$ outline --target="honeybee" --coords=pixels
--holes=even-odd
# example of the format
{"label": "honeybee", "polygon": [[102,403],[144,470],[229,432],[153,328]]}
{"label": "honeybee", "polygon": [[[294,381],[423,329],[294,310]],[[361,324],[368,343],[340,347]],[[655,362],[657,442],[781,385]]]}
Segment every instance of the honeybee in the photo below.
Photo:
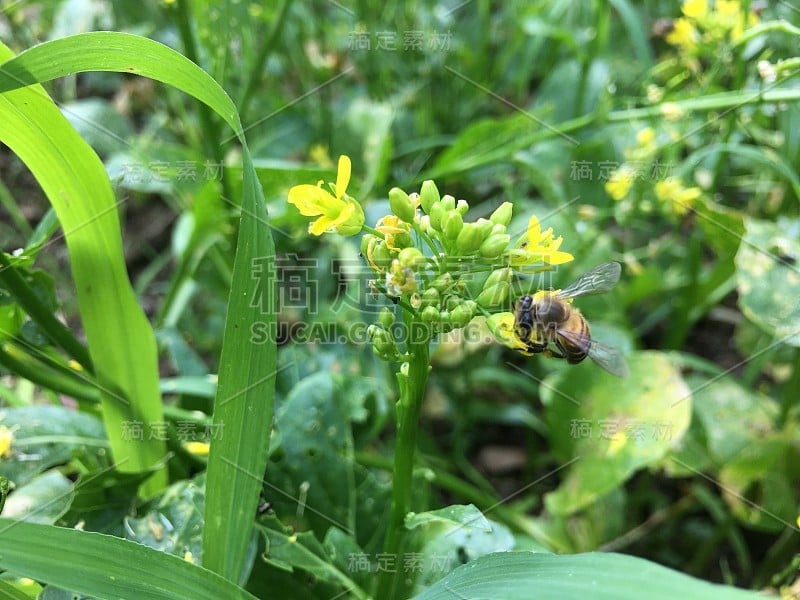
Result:
{"label": "honeybee", "polygon": [[559,291],[546,291],[520,297],[515,304],[515,331],[518,337],[526,343],[530,353],[543,353],[547,356],[565,359],[571,364],[576,364],[588,357],[608,372],[619,377],[627,377],[628,370],[624,359],[618,349],[591,339],[589,325],[578,309],[571,306],[570,299],[581,296],[606,292],[613,288],[620,278],[621,266],[615,262],[607,262],[593,268],[567,287]]}

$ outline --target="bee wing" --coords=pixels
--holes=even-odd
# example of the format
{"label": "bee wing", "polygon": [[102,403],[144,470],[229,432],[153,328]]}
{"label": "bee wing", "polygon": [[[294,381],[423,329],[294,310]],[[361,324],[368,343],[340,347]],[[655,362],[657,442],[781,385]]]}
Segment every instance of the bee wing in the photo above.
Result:
{"label": "bee wing", "polygon": [[556,294],[559,298],[566,299],[592,294],[602,293],[611,290],[619,280],[621,272],[621,267],[619,263],[615,262],[606,262],[595,267],[584,274],[577,280]]}
{"label": "bee wing", "polygon": [[628,369],[625,359],[617,348],[594,340],[575,332],[558,329],[557,333],[582,350],[586,352],[589,358],[593,360],[596,364],[611,374],[621,378],[626,378],[628,375]]}

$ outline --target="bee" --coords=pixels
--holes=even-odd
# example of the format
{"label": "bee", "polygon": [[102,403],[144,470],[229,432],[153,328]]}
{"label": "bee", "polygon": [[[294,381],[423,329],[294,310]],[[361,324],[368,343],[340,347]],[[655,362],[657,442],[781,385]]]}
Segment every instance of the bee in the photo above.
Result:
{"label": "bee", "polygon": [[591,339],[589,325],[578,309],[573,307],[568,300],[581,296],[606,292],[613,288],[620,278],[621,266],[615,262],[608,262],[596,266],[564,289],[557,291],[545,291],[520,297],[515,304],[515,333],[526,344],[530,353],[542,353],[548,356],[565,359],[571,364],[576,364],[588,357],[608,372],[619,377],[627,377],[628,371],[624,358],[617,349]]}

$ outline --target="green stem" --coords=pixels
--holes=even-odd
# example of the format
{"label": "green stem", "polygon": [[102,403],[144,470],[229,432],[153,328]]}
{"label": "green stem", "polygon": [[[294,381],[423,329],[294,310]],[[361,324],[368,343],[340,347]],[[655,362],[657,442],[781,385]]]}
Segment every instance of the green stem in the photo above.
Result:
{"label": "green stem", "polygon": [[[420,412],[429,370],[429,336],[426,328],[416,316],[404,312],[404,320],[407,326],[408,339],[407,348],[410,357],[407,374],[397,373],[400,392],[400,398],[396,406],[397,420],[397,433],[393,472],[393,482],[391,508],[387,534],[383,550],[384,554],[395,558],[395,564],[399,564],[405,543],[404,520],[409,511],[412,487],[414,459]],[[400,598],[403,590],[399,580],[401,573],[384,570],[379,573],[376,598],[385,599]]]}
{"label": "green stem", "polygon": [[39,326],[48,339],[66,352],[90,374],[94,374],[94,368],[87,348],[77,340],[71,331],[56,318],[51,310],[43,303],[4,253],[0,252],[0,282],[7,287],[25,311]]}

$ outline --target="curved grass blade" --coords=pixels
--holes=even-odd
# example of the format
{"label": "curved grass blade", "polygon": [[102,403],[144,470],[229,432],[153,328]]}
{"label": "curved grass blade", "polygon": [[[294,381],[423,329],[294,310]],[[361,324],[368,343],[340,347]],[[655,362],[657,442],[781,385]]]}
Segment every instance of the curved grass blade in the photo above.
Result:
{"label": "curved grass blade", "polygon": [[255,600],[252,595],[216,574],[179,557],[161,552],[144,545],[104,534],[16,521],[0,517],[0,569],[97,598],[134,598],[138,600],[172,598],[191,598],[195,600],[217,600],[221,598],[241,600]]}
{"label": "curved grass blade", "polygon": [[[159,43],[133,35],[113,32],[94,32],[54,40],[27,50],[14,59],[0,66],[0,92],[81,71],[113,71],[138,74],[172,85],[206,104],[221,116],[235,132],[242,146],[243,165],[242,212],[219,373],[219,382],[214,409],[214,428],[218,434],[212,441],[208,468],[204,539],[204,565],[233,581],[239,578],[251,532],[266,461],[273,412],[276,354],[275,335],[258,345],[251,343],[249,332],[254,323],[263,324],[263,331],[273,332],[276,319],[274,281],[270,268],[274,261],[274,245],[268,227],[262,193],[234,104],[225,92],[208,74],[177,52]],[[254,279],[253,269],[261,269],[259,280]]]}

